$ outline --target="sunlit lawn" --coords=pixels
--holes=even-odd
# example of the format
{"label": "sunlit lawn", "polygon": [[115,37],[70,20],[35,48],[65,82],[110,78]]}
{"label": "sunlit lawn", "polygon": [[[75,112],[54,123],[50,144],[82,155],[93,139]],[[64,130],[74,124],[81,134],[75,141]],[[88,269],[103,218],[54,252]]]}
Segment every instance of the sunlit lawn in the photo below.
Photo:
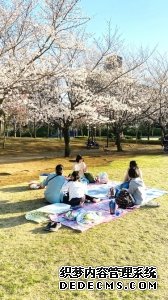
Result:
{"label": "sunlit lawn", "polygon": [[[69,299],[95,299],[114,300],[123,299],[128,300],[139,299],[168,299],[168,283],[167,258],[168,236],[168,196],[159,197],[157,201],[161,204],[160,208],[148,208],[139,209],[132,213],[128,214],[124,217],[110,223],[98,225],[86,232],[79,233],[63,227],[56,233],[46,233],[42,230],[43,226],[26,221],[24,216],[26,212],[44,205],[43,198],[43,190],[38,190],[31,191],[27,189],[27,180],[30,176],[26,177],[25,173],[20,171],[20,183],[10,182],[11,185],[1,187],[0,192],[1,205],[0,214],[0,240],[1,244],[0,251],[0,299],[46,300]],[[158,271],[158,291],[116,291],[105,290],[81,291],[58,291],[58,269],[64,265],[75,266],[156,266]],[[160,152],[154,155],[142,154],[120,156],[109,154],[97,153],[97,157],[92,157],[94,151],[85,153],[85,160],[89,168],[95,175],[101,171],[106,171],[112,180],[121,181],[129,160],[136,159],[143,172],[145,182],[147,186],[155,187],[168,190],[168,157]],[[24,168],[31,171],[33,176],[43,169],[53,170],[56,163],[61,161],[55,158],[25,163]],[[71,170],[72,163],[67,159],[61,159],[66,168],[65,174]],[[12,173],[12,167],[9,162],[5,169]],[[17,164],[13,166],[16,173]],[[21,162],[17,165],[21,170]],[[1,170],[5,170],[3,164]]]}

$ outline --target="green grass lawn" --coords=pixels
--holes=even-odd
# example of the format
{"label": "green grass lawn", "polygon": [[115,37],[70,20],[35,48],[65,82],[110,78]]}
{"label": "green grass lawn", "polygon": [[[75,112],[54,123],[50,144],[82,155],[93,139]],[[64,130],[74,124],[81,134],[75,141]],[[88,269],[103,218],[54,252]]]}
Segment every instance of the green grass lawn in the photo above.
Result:
{"label": "green grass lawn", "polygon": [[[168,299],[168,281],[167,260],[168,238],[168,196],[166,195],[156,200],[162,205],[158,208],[141,208],[132,213],[128,214],[124,217],[106,224],[98,225],[82,234],[63,227],[57,233],[47,233],[42,230],[43,226],[26,221],[25,216],[26,212],[39,207],[43,205],[43,190],[37,190],[31,191],[27,189],[27,182],[22,184],[12,185],[0,188],[0,194],[1,204],[0,214],[0,299],[21,300],[55,300],[59,299],[68,300],[75,299],[79,300],[86,299],[116,300],[153,299]],[[58,274],[58,269],[62,266],[73,266],[156,266],[158,273],[158,287],[157,291],[150,290],[142,291],[138,290],[132,291],[88,290],[80,291],[59,291],[58,286],[59,281]],[[128,166],[129,160],[136,159],[143,172],[144,180],[147,186],[155,187],[168,190],[168,157],[162,153],[158,155],[139,155],[127,157],[103,156],[97,159],[97,164],[94,159],[86,158],[86,162],[90,164],[89,171],[93,172],[95,175],[101,171],[107,171],[111,180],[121,181]],[[48,163],[50,166],[50,159]]]}

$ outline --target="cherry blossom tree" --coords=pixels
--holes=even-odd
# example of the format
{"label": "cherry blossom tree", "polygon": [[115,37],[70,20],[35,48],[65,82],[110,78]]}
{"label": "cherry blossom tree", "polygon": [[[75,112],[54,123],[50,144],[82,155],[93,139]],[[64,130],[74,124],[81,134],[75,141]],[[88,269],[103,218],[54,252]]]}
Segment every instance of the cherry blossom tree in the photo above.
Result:
{"label": "cherry blossom tree", "polygon": [[[79,0],[10,0],[5,3],[5,1],[1,1],[0,6],[0,101],[2,102],[6,94],[10,93],[10,90],[15,88],[28,89],[28,85],[44,76],[49,75],[57,71],[58,73],[63,72],[66,65],[63,61],[64,52],[70,48],[77,48],[77,42],[74,33],[77,27],[85,23],[88,19],[83,17],[78,6]],[[52,63],[51,65],[50,59],[52,59]]]}
{"label": "cherry blossom tree", "polygon": [[121,150],[120,135],[124,127],[134,121],[141,113],[144,93],[136,73],[141,73],[144,64],[150,56],[151,52],[141,51],[125,59],[122,53],[123,44],[117,30],[112,31],[110,24],[102,39],[96,40],[92,43],[85,42],[86,38],[83,30],[78,31],[79,26],[85,24],[88,19],[82,16],[78,6],[79,0],[19,0],[10,0],[6,6],[2,1],[0,8],[0,93],[1,102],[16,90],[22,95],[28,95],[27,112],[27,117],[34,125],[34,136],[36,125],[42,122],[54,124],[62,131],[65,144],[65,156],[70,156],[70,144],[69,129],[75,122],[106,123],[111,124],[116,137],[117,150]]}
{"label": "cherry blossom tree", "polygon": [[[78,40],[79,36],[83,34],[81,29],[81,33],[77,32],[77,28],[88,22],[88,18],[84,17],[81,12],[79,6],[79,0],[10,0],[0,2],[0,105],[5,100],[9,99],[8,95],[10,96],[14,90],[19,91],[21,95],[26,94],[31,94],[36,84],[45,77],[53,76],[60,76],[64,74],[70,62],[74,60],[77,52],[83,47]],[[2,118],[4,119],[7,114],[4,111],[2,106],[0,112]],[[70,55],[67,62],[67,50]],[[29,111],[33,112],[33,108]]]}
{"label": "cherry blossom tree", "polygon": [[[89,90],[86,82],[87,76],[87,72],[83,69],[75,69],[75,70],[67,72],[65,76],[60,78],[54,77],[45,80],[45,87],[44,91],[40,93],[39,98],[41,95],[41,110],[44,112],[43,117],[44,122],[48,122],[52,125],[57,126],[62,132],[65,144],[65,156],[70,156],[70,138],[69,131],[72,125],[79,120],[81,122],[85,117],[85,122],[98,122],[98,113],[96,107],[93,107],[93,100],[94,96]],[[102,116],[102,121],[104,118]]]}
{"label": "cherry blossom tree", "polygon": [[162,131],[162,136],[165,136],[167,131],[168,123],[168,60],[165,54],[164,56],[163,56],[159,54],[149,63],[148,68],[149,73],[150,74],[146,75],[146,83],[148,86],[148,92],[150,96],[150,100],[148,104],[148,108],[145,113],[149,120],[153,121],[153,123],[160,127]]}
{"label": "cherry blossom tree", "polygon": [[[142,71],[144,66],[143,66],[142,62],[145,59],[140,60],[138,65],[134,70],[133,64],[130,69],[126,67],[122,57],[115,54],[113,55],[107,56],[101,66],[95,68],[88,73],[87,82],[89,88],[95,96],[95,101],[94,105],[97,107],[97,111],[102,114],[108,118],[107,126],[112,128],[113,134],[114,134],[117,148],[117,151],[122,151],[121,140],[121,135],[125,127],[134,123],[140,118],[142,118],[143,105],[147,98],[145,91],[141,82]],[[98,95],[101,102],[97,102]],[[137,69],[139,66],[140,72],[138,73]]]}
{"label": "cherry blossom tree", "polygon": [[117,30],[112,31],[109,23],[108,25],[106,33],[101,40],[95,40],[91,52],[87,52],[85,63],[86,69],[88,73],[86,81],[89,89],[94,96],[93,106],[97,107],[97,111],[105,116],[109,118],[107,125],[112,127],[116,140],[117,150],[122,151],[120,136],[124,128],[139,118],[142,118],[143,108],[143,104],[147,99],[146,86],[143,90],[142,79],[142,75],[146,67],[146,63],[153,53],[153,51],[140,49],[134,54],[130,52],[129,55],[125,55],[124,46]]}
{"label": "cherry blossom tree", "polygon": [[25,103],[21,98],[21,97],[20,93],[16,90],[6,95],[6,96],[1,106],[2,113],[1,114],[1,126],[3,122],[3,148],[5,148],[6,136],[7,135],[8,137],[8,132],[10,128],[14,133],[14,137],[16,137],[16,133],[19,128],[20,132],[21,135],[21,127],[25,125],[26,124],[27,116],[27,111]]}
{"label": "cherry blossom tree", "polygon": [[[117,151],[122,151],[121,140],[121,136],[124,129],[130,125],[134,124],[135,125],[138,119],[142,117],[143,104],[146,100],[145,96],[142,89],[140,88],[140,84],[138,83],[136,78],[131,77],[130,75],[126,74],[115,81],[115,84],[107,89],[103,94],[101,103],[97,103],[97,110],[102,114],[109,118],[107,123],[109,127],[110,126],[115,137],[116,147],[117,145]],[[108,74],[103,74],[106,76],[101,75],[101,81],[98,85],[104,84],[102,79],[106,80]],[[95,104],[96,107],[96,101]]]}

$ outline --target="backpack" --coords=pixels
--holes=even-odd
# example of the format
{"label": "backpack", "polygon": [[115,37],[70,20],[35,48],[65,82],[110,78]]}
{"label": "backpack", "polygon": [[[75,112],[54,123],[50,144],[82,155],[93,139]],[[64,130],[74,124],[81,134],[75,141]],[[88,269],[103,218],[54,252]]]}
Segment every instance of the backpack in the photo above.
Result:
{"label": "backpack", "polygon": [[132,196],[127,190],[124,189],[120,190],[120,191],[116,197],[116,204],[117,204],[119,208],[123,208],[124,209],[129,208],[133,206],[134,206],[134,200]]}

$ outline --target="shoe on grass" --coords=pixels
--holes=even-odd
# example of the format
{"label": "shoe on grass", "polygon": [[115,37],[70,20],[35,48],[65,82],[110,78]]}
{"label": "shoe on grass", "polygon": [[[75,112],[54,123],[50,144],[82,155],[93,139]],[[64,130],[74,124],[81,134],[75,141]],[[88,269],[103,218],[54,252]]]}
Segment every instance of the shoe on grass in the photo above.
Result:
{"label": "shoe on grass", "polygon": [[49,222],[45,228],[44,229],[45,231],[49,231],[51,226],[54,222]]}
{"label": "shoe on grass", "polygon": [[49,222],[45,228],[43,229],[46,231],[52,232],[56,231],[61,227],[61,223],[53,222]]}
{"label": "shoe on grass", "polygon": [[54,223],[53,226],[52,224],[49,230],[49,232],[53,232],[58,231],[61,227],[62,226],[61,223],[57,222],[58,223]]}

